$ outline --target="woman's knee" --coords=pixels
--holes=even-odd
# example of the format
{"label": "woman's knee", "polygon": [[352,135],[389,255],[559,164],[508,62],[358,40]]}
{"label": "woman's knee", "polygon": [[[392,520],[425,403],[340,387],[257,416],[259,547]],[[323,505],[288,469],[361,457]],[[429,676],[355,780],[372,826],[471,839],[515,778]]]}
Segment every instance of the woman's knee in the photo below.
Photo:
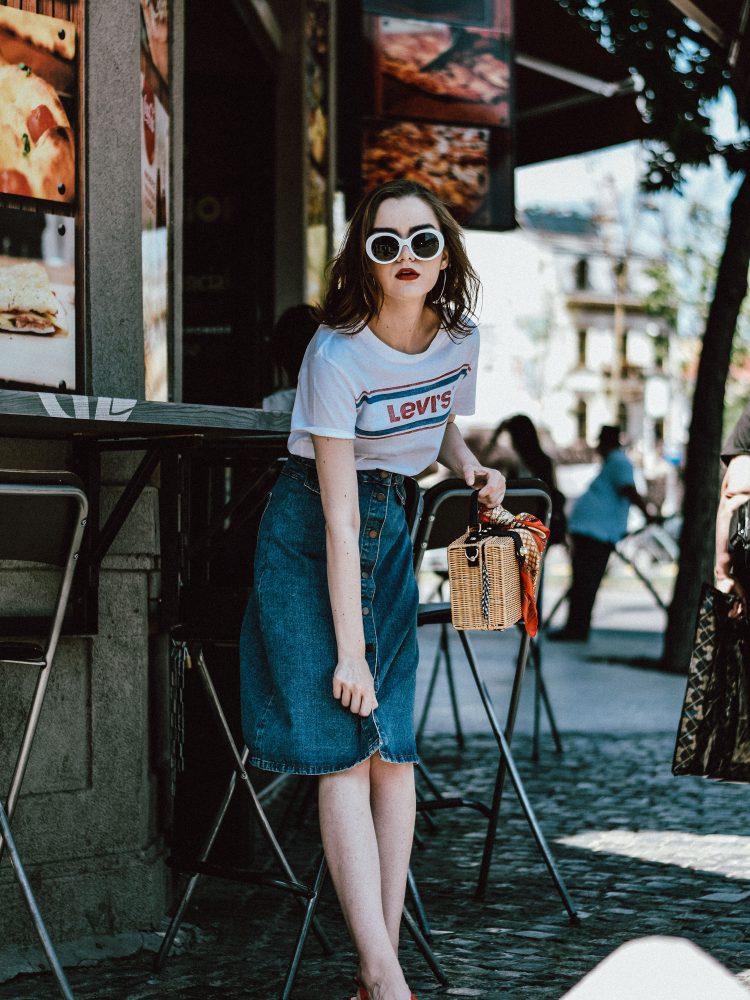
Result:
{"label": "woman's knee", "polygon": [[384,760],[377,751],[370,759],[370,778],[373,783],[393,782],[402,783],[413,783],[414,764],[410,763],[396,763]]}

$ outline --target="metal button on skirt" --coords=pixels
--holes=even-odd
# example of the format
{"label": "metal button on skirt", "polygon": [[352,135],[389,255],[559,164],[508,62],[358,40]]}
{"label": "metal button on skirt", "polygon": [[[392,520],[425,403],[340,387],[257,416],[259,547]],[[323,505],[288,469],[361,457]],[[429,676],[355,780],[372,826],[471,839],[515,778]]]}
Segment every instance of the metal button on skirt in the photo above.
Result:
{"label": "metal button on skirt", "polygon": [[265,770],[320,775],[350,768],[378,751],[384,760],[396,763],[417,763],[413,716],[418,647],[416,633],[418,593],[412,567],[412,551],[405,518],[403,476],[378,470],[358,471],[360,521],[361,603],[367,661],[373,676],[379,707],[367,719],[354,715],[333,697],[332,685],[337,653],[328,589],[324,519],[315,462],[294,456],[288,459],[274,487],[261,523],[255,559],[254,584],[243,622],[240,643],[242,725],[252,764]]}

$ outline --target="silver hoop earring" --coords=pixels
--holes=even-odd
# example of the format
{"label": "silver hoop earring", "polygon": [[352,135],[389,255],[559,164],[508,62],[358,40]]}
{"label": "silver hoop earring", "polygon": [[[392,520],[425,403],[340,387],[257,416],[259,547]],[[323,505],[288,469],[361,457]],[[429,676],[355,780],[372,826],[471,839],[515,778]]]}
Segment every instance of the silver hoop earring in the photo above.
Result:
{"label": "silver hoop earring", "polygon": [[442,300],[445,291],[446,285],[446,271],[445,267],[442,271],[442,276],[443,280],[440,292],[436,297],[435,300],[437,302]]}

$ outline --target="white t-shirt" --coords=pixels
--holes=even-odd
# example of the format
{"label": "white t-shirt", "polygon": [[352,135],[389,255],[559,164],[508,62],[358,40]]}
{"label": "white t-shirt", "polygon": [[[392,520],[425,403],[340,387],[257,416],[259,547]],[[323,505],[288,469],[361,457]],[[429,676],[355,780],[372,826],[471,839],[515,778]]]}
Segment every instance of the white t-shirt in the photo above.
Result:
{"label": "white t-shirt", "polygon": [[436,460],[450,414],[472,415],[475,404],[479,333],[476,327],[462,339],[454,340],[441,328],[427,349],[419,354],[406,354],[387,345],[367,327],[357,334],[348,334],[321,325],[308,346],[301,368],[288,443],[290,453],[314,459],[311,435],[354,439],[355,464],[358,469],[378,468],[414,476]]}

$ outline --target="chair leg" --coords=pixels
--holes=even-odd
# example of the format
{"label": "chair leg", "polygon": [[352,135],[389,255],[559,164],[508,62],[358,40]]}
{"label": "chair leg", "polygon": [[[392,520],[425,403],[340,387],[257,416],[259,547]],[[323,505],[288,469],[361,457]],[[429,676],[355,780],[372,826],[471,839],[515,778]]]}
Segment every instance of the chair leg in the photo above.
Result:
{"label": "chair leg", "polygon": [[[5,805],[6,815],[9,823],[12,821],[32,747],[42,708],[50,673],[50,663],[39,670],[34,692],[10,785]],[[0,862],[4,851],[4,838],[0,834]]]}
{"label": "chair leg", "polygon": [[[224,735],[225,742],[233,758],[236,774],[250,798],[254,813],[263,834],[278,864],[290,882],[299,883],[285,855],[258,799],[257,794],[245,767],[247,759],[246,750],[240,755],[209,673],[202,650],[200,648],[194,662],[197,662],[199,673],[220,727]],[[333,955],[333,949],[318,921],[313,919],[313,929],[326,955]],[[301,897],[297,897],[304,908],[306,904]]]}
{"label": "chair leg", "polygon": [[614,553],[623,563],[631,568],[636,576],[644,585],[654,599],[657,604],[663,611],[667,612],[668,608],[648,578],[640,569],[635,562],[626,556],[615,546]]}
{"label": "chair leg", "polygon": [[327,872],[327,866],[325,855],[322,851],[311,894],[305,908],[305,913],[297,937],[294,950],[281,994],[281,1000],[289,1000],[310,928],[315,919],[315,912]]}
{"label": "chair leg", "polygon": [[[185,913],[201,876],[196,872],[189,878],[156,957],[154,961],[154,970],[162,970],[172,948],[175,938],[184,919]],[[199,855],[198,861],[202,863],[207,861],[219,832],[236,789],[237,775],[233,772],[228,783],[227,789],[220,805]],[[243,763],[247,760],[248,752],[246,747],[242,757]]]}
{"label": "chair leg", "polygon": [[541,697],[555,745],[555,749],[558,754],[563,754],[563,747],[560,734],[551,704],[541,668],[541,656],[537,646],[537,672],[539,679],[539,684]]}
{"label": "chair leg", "polygon": [[[486,892],[495,839],[503,786],[507,769],[528,823],[555,885],[572,922],[578,922],[578,918],[557,865],[547,843],[527,795],[521,778],[514,761],[506,735],[498,722],[487,686],[480,674],[470,642],[464,632],[460,632],[461,639],[488,719],[500,751],[500,757],[480,872],[476,893],[477,898],[483,898]],[[522,643],[522,654],[525,660],[524,645],[529,645]]]}
{"label": "chair leg", "polygon": [[61,995],[67,1000],[74,1000],[74,995],[68,982],[48,933],[28,879],[15,843],[8,818],[2,802],[0,802],[0,832],[7,847],[12,866],[21,889],[41,943],[57,982]]}
{"label": "chair leg", "polygon": [[442,654],[442,646],[439,640],[434,659],[432,670],[430,677],[420,718],[416,731],[416,737],[418,744],[422,740],[434,693],[439,671]]}
{"label": "chair leg", "polygon": [[426,912],[411,866],[407,870],[407,888],[415,910],[420,928],[425,938],[430,942],[432,934]]}
{"label": "chair leg", "polygon": [[572,587],[568,587],[559,597],[546,617],[541,625],[541,630],[544,630],[548,629],[558,610],[569,598]]}
{"label": "chair leg", "polygon": [[532,757],[533,762],[539,761],[539,744],[541,707],[544,707],[557,754],[563,753],[563,748],[561,738],[549,697],[542,671],[541,647],[538,640],[532,640],[530,647],[530,653],[535,673],[534,718],[534,731]]}
{"label": "chair leg", "polygon": [[[434,818],[430,815],[429,811],[423,811],[421,814],[430,832],[435,833],[438,827],[438,825]],[[416,792],[417,802],[422,800],[426,797],[419,787],[416,787]],[[423,770],[423,765],[421,762],[416,765],[417,771],[421,773]]]}
{"label": "chair leg", "polygon": [[449,632],[447,624],[443,623],[441,626],[441,643],[443,647],[447,678],[453,716],[454,720],[456,741],[459,749],[463,750],[465,747],[465,741],[461,723],[452,661],[449,646]]}
{"label": "chair leg", "polygon": [[541,674],[538,660],[534,653],[536,649],[536,644],[532,643],[532,659],[535,668],[534,675],[533,727],[532,748],[531,758],[534,763],[538,762],[540,758],[540,726],[541,704]]}
{"label": "chair leg", "polygon": [[444,986],[448,985],[449,981],[430,945],[422,933],[417,922],[411,915],[405,906],[402,915],[407,928],[419,950],[422,954],[438,982]]}

